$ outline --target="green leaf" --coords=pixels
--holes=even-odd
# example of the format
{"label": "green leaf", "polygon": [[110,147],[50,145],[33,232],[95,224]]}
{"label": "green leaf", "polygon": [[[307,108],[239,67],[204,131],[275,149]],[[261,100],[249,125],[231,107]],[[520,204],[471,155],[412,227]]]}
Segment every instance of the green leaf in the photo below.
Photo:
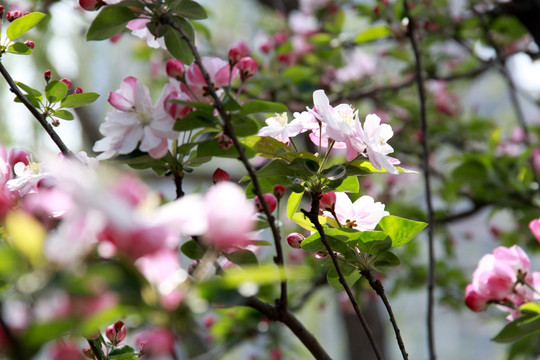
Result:
{"label": "green leaf", "polygon": [[52,116],[65,120],[72,120],[74,119],[74,115],[70,112],[66,110],[56,110],[52,115]]}
{"label": "green leaf", "polygon": [[[345,280],[349,287],[352,287],[362,276],[357,268],[352,267],[345,264],[341,264],[341,269],[344,276]],[[327,272],[327,281],[331,287],[338,291],[344,291],[344,288],[341,283],[336,269],[333,267]]]}
{"label": "green leaf", "polygon": [[304,193],[304,192],[299,193],[293,192],[289,196],[287,204],[287,215],[290,220],[297,211]]}
{"label": "green leaf", "polygon": [[50,103],[55,103],[63,100],[66,96],[68,92],[68,85],[61,81],[55,80],[46,85],[45,91],[45,95],[47,99]]}
{"label": "green leaf", "polygon": [[66,334],[76,326],[77,322],[75,319],[68,318],[68,319],[55,320],[48,322],[34,324],[30,326],[23,336],[23,341],[25,346],[34,347],[38,347],[47,342],[54,339],[59,338],[65,334]]}
{"label": "green leaf", "polygon": [[492,340],[492,341],[500,343],[507,343],[516,341],[526,336],[536,333],[540,332],[540,315],[536,314],[526,314],[506,325]]}
{"label": "green leaf", "polygon": [[376,257],[376,259],[373,264],[374,267],[388,267],[397,266],[401,264],[400,260],[396,255],[389,251],[385,251]]}
{"label": "green leaf", "polygon": [[45,17],[44,13],[37,12],[33,12],[14,20],[15,21],[11,22],[6,31],[6,34],[10,40],[14,40],[18,37],[22,35],[33,27],[38,23]]}
{"label": "green leaf", "polygon": [[387,237],[383,232],[379,234],[373,234],[374,240],[367,242],[363,239],[361,241],[357,242],[357,246],[360,251],[367,253],[371,255],[379,255],[384,253],[392,247],[392,243],[391,239]]}
{"label": "green leaf", "polygon": [[74,94],[69,95],[63,99],[60,105],[61,108],[75,108],[90,104],[97,100],[100,95],[94,92],[86,92],[88,93]]}
{"label": "green leaf", "polygon": [[336,164],[334,165],[333,165],[329,168],[322,171],[321,175],[331,180],[336,180],[342,178],[346,175],[346,167],[340,164]]}
{"label": "green leaf", "polygon": [[251,251],[245,249],[241,249],[224,255],[228,260],[237,265],[254,265],[258,264],[258,260],[255,254]]}
{"label": "green leaf", "polygon": [[27,55],[31,54],[32,50],[26,45],[23,43],[17,42],[8,47],[7,52],[20,55]]}
{"label": "green leaf", "polygon": [[275,102],[264,101],[260,100],[253,100],[243,105],[240,111],[241,114],[246,115],[256,113],[280,113],[287,112],[288,108],[283,104]]}
{"label": "green leaf", "polygon": [[520,306],[520,311],[527,312],[531,312],[535,313],[540,314],[540,304],[533,302],[528,302]]}
{"label": "green leaf", "polygon": [[35,89],[34,89],[27,85],[21,82],[15,81],[16,84],[28,94],[38,99],[41,99],[42,97],[42,96],[41,92]]}
{"label": "green leaf", "polygon": [[193,240],[188,240],[190,241],[185,242],[180,249],[182,253],[192,260],[198,260],[202,259],[205,253],[205,252],[202,248],[197,242]]}
{"label": "green leaf", "polygon": [[206,19],[208,17],[205,9],[201,5],[194,1],[188,0],[183,0],[179,5],[179,6],[174,9],[177,14],[181,16],[189,19],[198,20]]}
{"label": "green leaf", "polygon": [[405,245],[423,230],[427,225],[427,224],[423,222],[415,221],[391,215],[389,215],[382,218],[378,225],[379,225],[384,232],[392,239],[392,247],[401,246]]}
{"label": "green leaf", "polygon": [[108,358],[111,359],[129,359],[129,357],[125,358],[124,357],[120,357],[118,356],[123,355],[130,354],[134,356],[134,349],[127,345],[123,345],[125,346],[118,347],[114,349],[108,354]]}
{"label": "green leaf", "polygon": [[349,176],[343,180],[343,182],[333,191],[339,192],[343,192],[358,193],[359,191],[359,182],[357,176]]}
{"label": "green leaf", "polygon": [[189,46],[187,42],[182,38],[181,34],[174,29],[170,28],[165,34],[164,38],[167,49],[173,57],[187,64],[191,64],[193,61],[193,55]]}
{"label": "green leaf", "polygon": [[385,25],[380,25],[382,26],[376,26],[366,30],[359,34],[357,36],[355,40],[356,43],[363,43],[373,41],[378,39],[382,37],[385,37],[392,34],[392,32],[389,27]]}
{"label": "green leaf", "polygon": [[262,177],[269,176],[276,176],[281,175],[288,176],[292,176],[300,178],[308,178],[312,176],[317,170],[318,166],[317,162],[309,159],[297,158],[290,163],[282,160],[275,160],[271,162],[267,165],[258,171],[257,174]]}
{"label": "green leaf", "polygon": [[139,15],[121,3],[116,5],[111,5],[104,7],[94,20],[91,25],[86,36],[88,41],[95,40],[105,40],[121,32],[129,21],[138,17]]}
{"label": "green leaf", "polygon": [[174,126],[174,130],[179,131],[184,131],[191,130],[199,128],[213,128],[217,126],[217,121],[215,117],[205,111],[193,111],[187,115],[183,118],[177,120]]}
{"label": "green leaf", "polygon": [[273,138],[269,137],[251,136],[247,136],[242,142],[242,143],[256,151],[257,155],[273,159],[278,155],[291,151],[287,146],[287,145]]}

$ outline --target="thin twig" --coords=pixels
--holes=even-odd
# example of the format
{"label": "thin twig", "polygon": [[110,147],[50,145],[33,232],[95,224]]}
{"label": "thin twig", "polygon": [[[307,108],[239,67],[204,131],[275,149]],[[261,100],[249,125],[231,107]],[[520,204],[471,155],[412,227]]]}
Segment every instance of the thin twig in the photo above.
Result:
{"label": "thin twig", "polygon": [[38,121],[45,130],[49,136],[57,146],[65,157],[72,157],[72,153],[64,143],[59,136],[55,131],[50,123],[46,120],[46,116],[38,111],[23,94],[18,87],[8,72],[0,61],[0,72],[3,76],[8,84],[11,90],[17,97],[26,107],[30,112]]}
{"label": "thin twig", "polygon": [[407,35],[409,39],[414,53],[415,61],[415,75],[418,91],[420,106],[420,116],[422,135],[421,141],[423,154],[423,168],[427,209],[428,213],[428,258],[429,263],[427,293],[428,298],[427,311],[427,319],[428,347],[430,359],[434,360],[437,358],[435,349],[434,326],[434,304],[435,272],[434,237],[434,212],[432,204],[431,185],[431,177],[429,163],[428,125],[427,120],[426,98],[421,52],[415,34],[415,21],[411,14],[409,6],[408,0],[404,0],[404,13],[408,21],[408,30]]}
{"label": "thin twig", "polygon": [[[194,56],[194,61],[199,67],[208,87],[209,93],[213,100],[214,106],[220,115],[224,123],[223,125],[224,133],[232,139],[235,147],[239,154],[239,158],[244,165],[252,181],[255,193],[259,198],[273,235],[275,241],[276,255],[274,261],[279,267],[284,267],[284,259],[279,230],[278,230],[268,205],[264,198],[262,190],[255,171],[253,167],[249,162],[242,145],[239,141],[231,122],[231,118],[225,109],[224,105],[214,89],[214,85],[204,67],[199,53],[193,42],[184,29],[166,14],[160,15],[160,22],[169,26],[178,31],[184,41],[186,41]],[[281,282],[281,295],[278,301],[278,306],[285,308],[287,307],[287,285],[286,280]]]}
{"label": "thin twig", "polygon": [[390,317],[390,321],[393,327],[400,350],[402,354],[404,360],[408,359],[408,355],[405,348],[401,335],[400,330],[398,326],[395,318],[390,304],[385,294],[384,288],[380,280],[375,280],[370,270],[364,270],[360,272],[368,281],[373,290],[377,293],[382,300],[388,313]]}
{"label": "thin twig", "polygon": [[382,354],[378,347],[373,334],[362,313],[351,289],[347,282],[339,264],[338,260],[330,245],[327,240],[324,230],[318,219],[320,198],[320,194],[316,193],[312,193],[311,209],[309,212],[303,209],[301,211],[312,223],[320,234],[321,240],[330,256],[339,278],[341,284],[345,290],[360,322],[366,333],[377,358],[378,360],[383,359]]}

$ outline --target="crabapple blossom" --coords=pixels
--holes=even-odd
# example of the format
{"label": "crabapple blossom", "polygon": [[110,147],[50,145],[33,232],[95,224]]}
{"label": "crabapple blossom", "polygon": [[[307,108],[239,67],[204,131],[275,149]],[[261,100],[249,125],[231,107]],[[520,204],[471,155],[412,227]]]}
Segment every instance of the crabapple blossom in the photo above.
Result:
{"label": "crabapple blossom", "polygon": [[540,217],[539,219],[535,219],[533,220],[529,223],[529,227],[532,233],[539,242],[540,242]]}
{"label": "crabapple blossom", "polygon": [[[343,226],[356,229],[362,231],[372,231],[383,217],[390,214],[384,210],[385,205],[379,202],[375,202],[372,197],[365,195],[359,198],[353,203],[345,193],[337,192],[334,211],[338,221]],[[330,216],[331,214],[326,215]]]}
{"label": "crabapple blossom", "polygon": [[100,127],[100,131],[105,137],[95,143],[93,150],[97,152],[102,152],[97,159],[108,159],[118,154],[127,154],[139,147],[140,151],[148,152],[152,157],[157,158],[163,157],[168,152],[168,144],[167,139],[175,139],[179,135],[172,130],[174,118],[164,115],[165,110],[153,106],[149,91],[139,80],[133,77],[127,77],[121,84],[120,89],[110,93],[108,101],[115,109],[107,114],[105,121]]}
{"label": "crabapple blossom", "polygon": [[[201,59],[202,64],[208,75],[215,89],[218,90],[223,86],[225,86],[237,76],[238,70],[234,66],[232,72],[228,62],[218,57],[204,57]],[[187,84],[198,101],[211,101],[209,88],[199,66],[194,62],[187,70],[185,76]]]}
{"label": "crabapple blossom", "polygon": [[33,49],[34,49],[35,45],[35,43],[34,42],[30,40],[26,40],[25,42],[24,40],[24,46],[25,44],[28,48]]}
{"label": "crabapple blossom", "polygon": [[257,70],[258,66],[257,61],[252,58],[248,56],[241,58],[236,65],[236,67],[239,71],[241,80],[244,81],[253,76]]}
{"label": "crabapple blossom", "polygon": [[287,236],[287,241],[289,245],[293,248],[300,249],[301,247],[301,243],[305,238],[304,236],[298,233],[292,233]]}
{"label": "crabapple blossom", "polygon": [[140,353],[146,356],[151,356],[170,355],[174,350],[175,337],[169,329],[155,327],[146,330],[139,334],[135,339],[135,343],[138,348]]}
{"label": "crabapple blossom", "polygon": [[166,123],[170,122],[170,118],[177,119],[185,117],[188,113],[192,111],[192,108],[183,104],[171,102],[171,100],[179,100],[189,102],[193,101],[192,97],[187,92],[184,85],[175,79],[170,79],[170,81],[165,85],[157,102],[157,106],[156,121]]}
{"label": "crabapple blossom", "polygon": [[127,332],[127,330],[124,324],[121,320],[120,320],[109,326],[106,329],[105,334],[108,340],[115,346],[117,345],[125,339]]}
{"label": "crabapple blossom", "polygon": [[[277,205],[277,201],[274,195],[270,193],[267,193],[262,195],[267,204],[270,212],[271,213],[276,209]],[[264,213],[264,208],[262,203],[259,197],[257,195],[255,198],[255,205],[260,213]]]}
{"label": "crabapple blossom", "polygon": [[68,90],[71,90],[73,85],[71,80],[66,78],[62,78],[60,81],[64,83],[68,86]]}
{"label": "crabapple blossom", "polygon": [[212,177],[213,181],[214,185],[215,184],[222,181],[227,181],[230,179],[230,175],[225,171],[220,168],[217,168],[214,172]]}
{"label": "crabapple blossom", "polygon": [[185,70],[185,65],[182,61],[175,59],[169,59],[166,63],[166,73],[168,77],[174,78],[179,81],[180,81],[184,78]]}
{"label": "crabapple blossom", "polygon": [[79,5],[84,9],[88,11],[95,11],[102,7],[104,4],[105,6],[105,2],[101,0],[79,0]]}
{"label": "crabapple blossom", "polygon": [[261,136],[268,136],[286,144],[289,144],[290,138],[294,137],[304,131],[305,131],[304,126],[302,123],[303,118],[296,118],[289,123],[287,113],[280,114],[274,114],[276,115],[265,120],[267,125],[259,130],[258,135]]}
{"label": "crabapple blossom", "polygon": [[163,37],[157,37],[148,30],[147,25],[151,20],[148,19],[142,19],[140,18],[129,21],[126,27],[131,30],[133,35],[142,39],[144,39],[149,47],[157,49],[159,48],[166,49],[165,41]]}
{"label": "crabapple blossom", "polygon": [[38,187],[43,184],[48,184],[54,180],[46,168],[43,164],[30,161],[28,165],[22,162],[15,164],[14,168],[15,178],[7,181],[6,185],[9,190],[18,193],[21,197],[33,191],[33,192],[37,191]]}
{"label": "crabapple blossom", "polygon": [[320,199],[319,204],[320,209],[328,211],[334,211],[336,202],[336,193],[334,192],[328,192],[322,194]]}
{"label": "crabapple blossom", "polygon": [[51,70],[45,70],[44,73],[44,78],[47,83],[50,81],[52,74],[51,75]]}
{"label": "crabapple blossom", "polygon": [[374,57],[357,48],[352,51],[345,54],[345,66],[336,70],[335,75],[338,82],[358,81],[367,76],[374,74],[376,70],[376,63]]}
{"label": "crabapple blossom", "polygon": [[285,188],[284,186],[280,184],[276,184],[273,189],[273,193],[276,198],[277,199],[279,200],[284,196],[285,192]]}
{"label": "crabapple blossom", "polygon": [[369,114],[366,117],[361,133],[361,139],[366,149],[369,160],[374,167],[379,170],[382,168],[386,169],[390,174],[397,174],[399,173],[394,164],[400,163],[395,159],[388,157],[387,154],[391,153],[395,150],[386,142],[393,136],[393,132],[391,126],[387,124],[380,124],[381,120],[376,114]]}

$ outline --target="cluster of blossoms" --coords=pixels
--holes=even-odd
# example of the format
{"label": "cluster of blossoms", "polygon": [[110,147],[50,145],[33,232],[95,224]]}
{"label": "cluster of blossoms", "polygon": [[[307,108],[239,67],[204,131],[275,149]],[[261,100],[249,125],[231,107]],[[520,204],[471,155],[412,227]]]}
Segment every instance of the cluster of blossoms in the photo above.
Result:
{"label": "cluster of blossoms", "polygon": [[347,104],[342,104],[332,107],[327,96],[323,90],[316,90],[313,94],[314,107],[301,113],[294,113],[294,120],[288,122],[287,113],[279,114],[266,120],[267,126],[260,129],[258,135],[272,137],[288,145],[292,138],[301,133],[311,131],[309,136],[312,142],[320,147],[324,147],[340,149],[346,149],[346,154],[347,161],[352,161],[360,155],[368,157],[373,166],[379,170],[384,169],[393,174],[399,174],[395,165],[400,164],[398,160],[388,156],[394,149],[386,142],[394,135],[391,126],[387,124],[381,124],[381,119],[375,114],[368,114],[362,127],[357,111]]}
{"label": "cluster of blossoms", "polygon": [[[153,104],[149,89],[134,77],[127,77],[121,84],[119,90],[110,92],[108,101],[115,109],[108,113],[100,128],[100,132],[105,136],[95,144],[93,150],[97,152],[102,152],[97,159],[109,159],[118,154],[129,154],[138,147],[142,152],[147,152],[154,158],[160,158],[166,155],[169,147],[169,141],[177,139],[179,135],[173,128],[176,120],[185,116],[193,109],[188,106],[178,103],[171,102],[171,100],[178,100],[186,102],[212,102],[208,86],[198,65],[194,64],[186,67],[180,60],[171,59],[167,62],[166,67],[167,74],[170,78],[168,83],[164,87],[156,105]],[[243,52],[234,64],[217,57],[202,57],[202,63],[207,72],[218,95],[222,95],[222,88],[229,85],[240,74],[242,81],[252,76],[256,70],[257,63]]]}
{"label": "cluster of blossoms", "polygon": [[472,283],[465,288],[465,303],[472,310],[478,312],[485,310],[490,303],[498,304],[502,310],[509,311],[508,320],[513,320],[521,315],[519,308],[523,303],[540,300],[540,272],[531,272],[529,259],[526,253],[516,244],[509,248],[500,246],[494,249],[492,254],[487,254],[482,257],[473,275]]}

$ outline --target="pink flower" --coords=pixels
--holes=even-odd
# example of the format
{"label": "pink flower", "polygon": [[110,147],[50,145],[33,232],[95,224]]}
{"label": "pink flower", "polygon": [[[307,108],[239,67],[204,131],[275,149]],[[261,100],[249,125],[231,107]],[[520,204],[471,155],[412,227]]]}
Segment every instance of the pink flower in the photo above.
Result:
{"label": "pink flower", "polygon": [[374,167],[379,170],[382,168],[386,169],[390,174],[398,174],[398,171],[393,164],[396,160],[386,156],[394,151],[392,147],[386,143],[393,136],[393,132],[391,126],[387,124],[380,124],[381,120],[376,114],[369,114],[366,117],[361,135],[361,140],[366,148],[368,157]]}
{"label": "pink flower", "polygon": [[[266,202],[268,206],[270,213],[271,213],[276,209],[277,205],[277,201],[275,197],[272,193],[265,193],[267,194],[263,194],[264,199]],[[255,204],[259,213],[264,213],[264,208],[262,202],[258,196],[256,196],[255,199]]]}
{"label": "pink flower", "polygon": [[107,327],[106,330],[105,334],[108,340],[115,346],[117,345],[125,339],[127,332],[127,330],[124,324],[124,323],[120,320]]}
{"label": "pink flower", "polygon": [[230,176],[227,172],[220,168],[217,168],[213,174],[212,180],[213,178],[213,183],[215,184],[222,181],[229,181],[230,177]]}
{"label": "pink flower", "polygon": [[184,78],[185,70],[185,66],[183,62],[179,60],[175,59],[169,59],[166,63],[166,72],[168,77],[174,78],[179,81]]}
{"label": "pink flower", "polygon": [[335,208],[336,201],[337,197],[335,192],[328,192],[323,194],[322,193],[319,204],[320,209],[328,211],[333,211]]}
{"label": "pink flower", "polygon": [[236,67],[239,71],[241,80],[244,81],[251,77],[256,73],[258,66],[258,65],[257,61],[252,58],[248,56],[247,56],[240,59],[237,64]]}
{"label": "pink flower", "polygon": [[489,299],[478,293],[474,288],[473,284],[468,284],[465,291],[465,303],[472,311],[479,312],[483,311],[487,308],[487,304]]}
{"label": "pink flower", "polygon": [[[366,195],[359,198],[353,203],[345,193],[340,192],[336,193],[335,212],[337,219],[341,225],[350,228],[354,228],[361,231],[372,231],[383,217],[389,215],[388,211],[384,211],[385,205],[379,202],[375,202],[373,198]],[[331,216],[331,214],[327,214],[327,216]]]}
{"label": "pink flower", "polygon": [[139,352],[148,356],[152,356],[169,355],[173,353],[174,349],[175,337],[169,329],[154,327],[144,331],[137,336],[135,340],[136,345],[139,349]]}
{"label": "pink flower", "polygon": [[287,113],[280,114],[276,114],[276,116],[268,118],[265,121],[267,125],[259,130],[258,135],[261,136],[268,136],[286,144],[290,143],[290,138],[294,137],[304,131],[305,131],[304,126],[301,118],[295,118],[290,124],[288,121]]}
{"label": "pink flower", "polygon": [[146,25],[151,20],[147,19],[142,19],[140,18],[132,20],[128,23],[126,27],[130,30],[132,30],[132,34],[137,37],[144,39],[149,47],[157,49],[157,48],[166,49],[164,38],[162,37],[157,38],[156,36],[149,31]]}
{"label": "pink flower", "polygon": [[254,228],[255,222],[254,218],[255,212],[255,208],[253,204],[246,199],[244,191],[237,185],[230,182],[220,182],[212,187],[205,195],[204,200],[208,224],[208,228],[203,236],[206,242],[215,247],[221,249],[225,249],[234,246],[244,246],[249,244],[249,234]]}
{"label": "pink flower", "polygon": [[529,227],[533,235],[534,235],[538,242],[540,242],[540,217],[539,219],[535,219],[533,220],[529,223]]}
{"label": "pink flower", "polygon": [[346,65],[343,67],[338,69],[335,74],[337,81],[341,82],[356,81],[360,80],[365,77],[373,74],[376,70],[376,65],[375,58],[359,49],[355,48],[352,52],[346,53],[345,58]]}
{"label": "pink flower", "polygon": [[47,185],[55,181],[54,179],[49,173],[47,169],[42,164],[31,161],[27,166],[22,162],[15,164],[14,168],[15,178],[7,181],[6,186],[11,192],[18,192],[19,196],[22,197],[31,192],[37,192],[40,185]]}
{"label": "pink flower", "polygon": [[299,11],[294,11],[290,13],[288,21],[291,29],[295,34],[307,35],[311,35],[319,30],[319,25],[317,20],[314,16],[303,13]]}
{"label": "pink flower", "polygon": [[[208,74],[215,89],[219,90],[223,86],[228,85],[230,81],[236,77],[238,72],[234,67],[231,75],[230,66],[228,62],[218,57],[203,57],[202,62],[203,66]],[[211,101],[209,89],[207,84],[198,65],[194,62],[188,69],[185,74],[187,83],[189,87],[194,94],[198,101]]]}
{"label": "pink flower", "polygon": [[287,241],[290,247],[291,246],[293,248],[300,249],[301,248],[301,244],[302,242],[305,238],[304,236],[298,233],[292,233],[287,236]]}
{"label": "pink flower", "polygon": [[84,360],[84,358],[76,343],[72,340],[67,342],[63,341],[59,341],[54,343],[50,348],[48,358],[52,360]]}
{"label": "pink flower", "polygon": [[158,112],[155,119],[165,124],[169,123],[171,118],[175,120],[185,117],[188,113],[192,111],[191,107],[182,104],[171,102],[171,100],[180,100],[188,102],[192,102],[193,101],[192,97],[188,94],[187,90],[184,85],[175,79],[170,79],[170,81],[165,85],[157,102],[157,106]]}
{"label": "pink flower", "polygon": [[97,159],[108,159],[118,154],[129,154],[138,147],[142,152],[148,152],[153,158],[161,158],[168,152],[168,139],[174,139],[179,135],[173,131],[174,119],[169,116],[164,116],[164,110],[160,111],[153,106],[149,91],[139,80],[133,77],[127,77],[122,83],[119,90],[110,93],[109,102],[115,109],[107,114],[106,121],[100,127],[100,131],[105,137],[95,143],[93,150],[97,152],[103,152]]}

